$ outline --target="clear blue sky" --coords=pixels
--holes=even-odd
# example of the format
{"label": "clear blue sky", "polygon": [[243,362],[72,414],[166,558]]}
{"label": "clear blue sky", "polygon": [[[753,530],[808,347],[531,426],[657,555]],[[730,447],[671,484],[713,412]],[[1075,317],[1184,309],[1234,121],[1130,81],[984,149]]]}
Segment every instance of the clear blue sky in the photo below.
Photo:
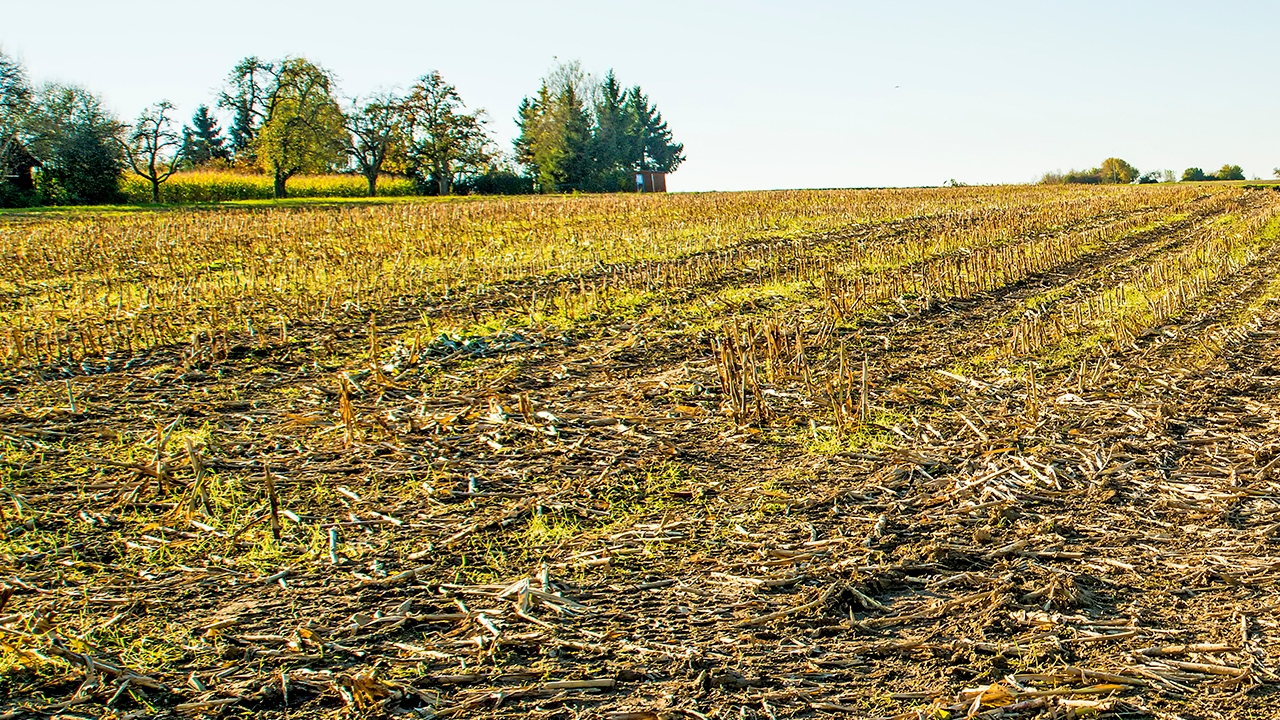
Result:
{"label": "clear blue sky", "polygon": [[8,4],[0,14],[0,48],[24,61],[33,79],[77,82],[99,93],[126,120],[162,97],[178,105],[184,118],[201,102],[211,103],[224,77],[240,57],[302,54],[336,72],[345,96],[406,85],[428,70],[439,69],[472,106],[485,107],[504,150],[509,149],[516,106],[558,57],[600,74],[612,67],[625,84],[641,83],[687,148],[688,162],[668,181],[672,190],[693,190],[938,184],[950,178],[971,183],[1026,182],[1047,170],[1094,166],[1107,156],[1121,156],[1143,170],[1241,164],[1249,176],[1269,177],[1280,161],[1280,67],[1275,49],[1280,3],[1258,0],[1219,3],[1164,1],[857,2],[713,0],[615,2],[482,0],[355,2],[50,0]]}

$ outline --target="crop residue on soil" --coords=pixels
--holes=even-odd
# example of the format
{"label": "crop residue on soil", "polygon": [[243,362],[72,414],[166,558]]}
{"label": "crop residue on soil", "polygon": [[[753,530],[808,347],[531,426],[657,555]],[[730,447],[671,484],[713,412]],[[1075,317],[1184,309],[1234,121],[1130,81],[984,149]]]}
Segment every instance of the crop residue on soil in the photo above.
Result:
{"label": "crop residue on soil", "polygon": [[1279,195],[1263,189],[1196,188],[1015,188],[525,201],[10,219],[1,227],[3,319],[13,330],[0,339],[0,717],[313,716],[702,718],[1231,717],[1275,715],[1280,672],[1276,590],[1280,575],[1280,303]]}

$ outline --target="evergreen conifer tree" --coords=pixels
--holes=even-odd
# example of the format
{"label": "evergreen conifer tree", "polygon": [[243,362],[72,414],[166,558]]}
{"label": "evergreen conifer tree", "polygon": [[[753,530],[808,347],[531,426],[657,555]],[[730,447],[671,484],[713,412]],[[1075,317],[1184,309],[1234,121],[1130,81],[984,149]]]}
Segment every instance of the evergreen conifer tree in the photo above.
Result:
{"label": "evergreen conifer tree", "polygon": [[684,160],[682,144],[674,142],[671,131],[656,106],[651,105],[648,98],[637,84],[628,94],[628,106],[635,123],[632,130],[632,136],[639,151],[635,157],[639,170],[650,170],[670,173],[675,171]]}
{"label": "evergreen conifer tree", "polygon": [[594,189],[604,191],[616,191],[628,188],[631,183],[632,158],[638,157],[640,150],[633,129],[636,124],[634,115],[627,102],[628,93],[617,80],[611,69],[598,87],[595,105],[595,124],[592,139],[592,158],[594,166]]}
{"label": "evergreen conifer tree", "polygon": [[208,106],[201,104],[192,117],[192,125],[183,128],[183,158],[191,165],[198,167],[216,160],[229,161],[232,156],[215,118],[211,116]]}

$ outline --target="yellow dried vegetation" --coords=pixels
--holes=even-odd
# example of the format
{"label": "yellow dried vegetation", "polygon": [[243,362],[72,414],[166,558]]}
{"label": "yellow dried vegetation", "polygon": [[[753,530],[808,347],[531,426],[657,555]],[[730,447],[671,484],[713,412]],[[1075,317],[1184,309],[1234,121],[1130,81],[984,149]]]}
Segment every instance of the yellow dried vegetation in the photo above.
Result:
{"label": "yellow dried vegetation", "polygon": [[927,304],[940,297],[963,297],[1045,270],[1154,223],[1188,201],[1219,202],[1243,190],[1169,186],[1089,188],[1027,187],[502,198],[370,205],[9,216],[0,224],[0,364],[61,364],[175,343],[198,343],[229,334],[253,336],[294,325],[411,306],[485,309],[504,297],[527,318],[605,294],[681,291],[748,273],[753,284],[791,282],[820,288],[828,310],[837,320],[856,314],[860,305],[907,297]]}

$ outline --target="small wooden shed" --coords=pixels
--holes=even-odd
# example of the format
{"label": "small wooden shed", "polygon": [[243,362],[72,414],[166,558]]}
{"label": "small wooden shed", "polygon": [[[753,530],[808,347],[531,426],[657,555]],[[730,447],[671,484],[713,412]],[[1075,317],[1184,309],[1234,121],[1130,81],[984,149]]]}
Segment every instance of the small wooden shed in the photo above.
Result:
{"label": "small wooden shed", "polygon": [[666,173],[657,171],[636,171],[634,175],[635,178],[636,192],[642,193],[667,192],[665,178]]}

